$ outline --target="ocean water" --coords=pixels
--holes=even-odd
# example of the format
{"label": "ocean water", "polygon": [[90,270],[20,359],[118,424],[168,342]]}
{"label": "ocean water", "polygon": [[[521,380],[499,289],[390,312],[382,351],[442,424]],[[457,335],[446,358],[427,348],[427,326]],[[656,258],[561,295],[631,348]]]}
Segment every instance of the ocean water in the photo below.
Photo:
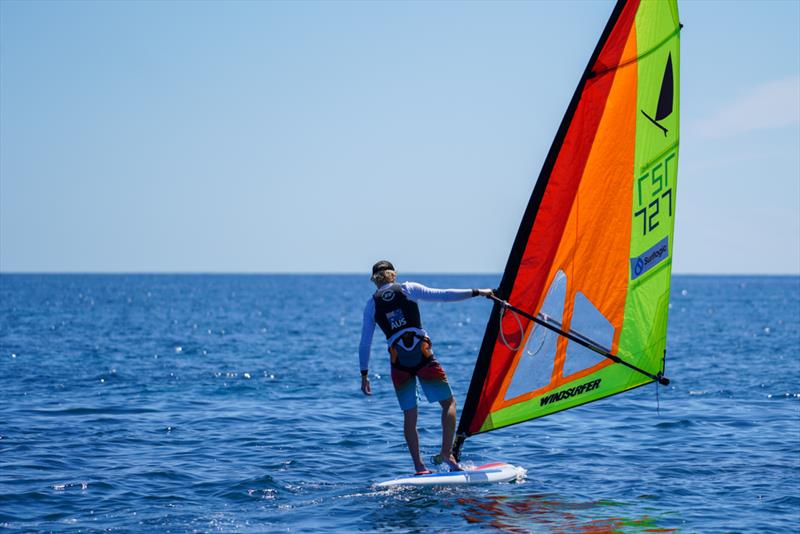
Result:
{"label": "ocean water", "polygon": [[[0,526],[11,531],[96,532],[451,532],[464,529],[509,532],[796,532],[800,519],[800,277],[673,277],[667,363],[668,387],[654,385],[539,420],[467,439],[463,459],[474,464],[501,459],[527,468],[527,476],[520,482],[453,489],[375,489],[374,482],[408,473],[413,469],[402,438],[402,417],[393,394],[385,353],[376,335],[372,363],[374,396],[367,398],[360,393],[357,354],[362,309],[373,288],[365,276],[0,275]],[[459,303],[422,303],[423,317],[459,401],[463,402],[491,303],[483,298]],[[422,403],[419,433],[425,455],[436,454],[440,437],[438,406]],[[437,287],[496,286],[499,276],[421,275],[408,278]]]}

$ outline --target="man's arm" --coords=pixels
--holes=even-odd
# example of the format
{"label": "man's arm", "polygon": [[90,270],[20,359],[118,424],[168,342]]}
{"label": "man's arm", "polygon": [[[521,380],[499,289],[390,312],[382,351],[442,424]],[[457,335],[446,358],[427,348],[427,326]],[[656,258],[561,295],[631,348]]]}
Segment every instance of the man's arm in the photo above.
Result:
{"label": "man's arm", "polygon": [[371,395],[371,387],[368,376],[368,367],[375,324],[374,314],[375,314],[374,300],[370,299],[365,307],[363,316],[361,340],[359,346],[359,361],[361,373],[361,389],[364,394]]}
{"label": "man's arm", "polygon": [[459,301],[478,296],[488,296],[492,294],[492,289],[439,289],[431,288],[415,282],[405,282],[402,286],[407,296],[412,300],[419,300],[447,302]]}

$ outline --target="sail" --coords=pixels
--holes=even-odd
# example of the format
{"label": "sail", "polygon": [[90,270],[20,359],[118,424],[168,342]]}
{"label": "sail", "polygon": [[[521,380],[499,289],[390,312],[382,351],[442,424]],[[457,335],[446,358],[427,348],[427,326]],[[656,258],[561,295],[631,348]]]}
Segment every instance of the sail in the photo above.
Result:
{"label": "sail", "polygon": [[[613,395],[648,383],[663,373],[672,257],[678,153],[679,67],[679,24],[676,0],[618,1],[568,107],[523,216],[497,295],[524,314],[516,313],[496,302],[489,320],[459,424],[456,453],[465,437],[526,421]],[[633,365],[624,365],[602,354],[606,353]]]}

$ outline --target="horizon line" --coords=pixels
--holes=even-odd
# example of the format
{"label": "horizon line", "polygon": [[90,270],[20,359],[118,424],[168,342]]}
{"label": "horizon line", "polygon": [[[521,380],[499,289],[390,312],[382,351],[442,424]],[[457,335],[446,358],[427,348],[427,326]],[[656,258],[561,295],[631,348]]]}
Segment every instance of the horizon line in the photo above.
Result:
{"label": "horizon line", "polygon": [[[365,276],[369,280],[369,273],[360,271],[155,271],[111,271],[77,271],[38,270],[24,271],[8,271],[0,270],[0,276],[7,275],[113,275],[150,275],[154,276],[173,275],[198,276],[228,276],[232,275],[251,276],[269,275],[282,276]],[[800,277],[800,272],[759,273],[747,272],[673,272],[672,275],[683,276],[753,276]],[[426,275],[488,276],[490,275],[502,276],[503,272],[471,271],[412,271],[405,271],[413,276]]]}

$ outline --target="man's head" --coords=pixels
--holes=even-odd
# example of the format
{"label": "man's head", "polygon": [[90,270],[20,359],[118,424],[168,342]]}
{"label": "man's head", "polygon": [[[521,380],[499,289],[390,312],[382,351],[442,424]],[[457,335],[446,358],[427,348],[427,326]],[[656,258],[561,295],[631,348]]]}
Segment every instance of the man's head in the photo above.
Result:
{"label": "man's head", "polygon": [[392,264],[392,263],[386,260],[377,261],[373,266],[371,280],[379,287],[380,287],[388,283],[394,283],[396,280],[396,273]]}

